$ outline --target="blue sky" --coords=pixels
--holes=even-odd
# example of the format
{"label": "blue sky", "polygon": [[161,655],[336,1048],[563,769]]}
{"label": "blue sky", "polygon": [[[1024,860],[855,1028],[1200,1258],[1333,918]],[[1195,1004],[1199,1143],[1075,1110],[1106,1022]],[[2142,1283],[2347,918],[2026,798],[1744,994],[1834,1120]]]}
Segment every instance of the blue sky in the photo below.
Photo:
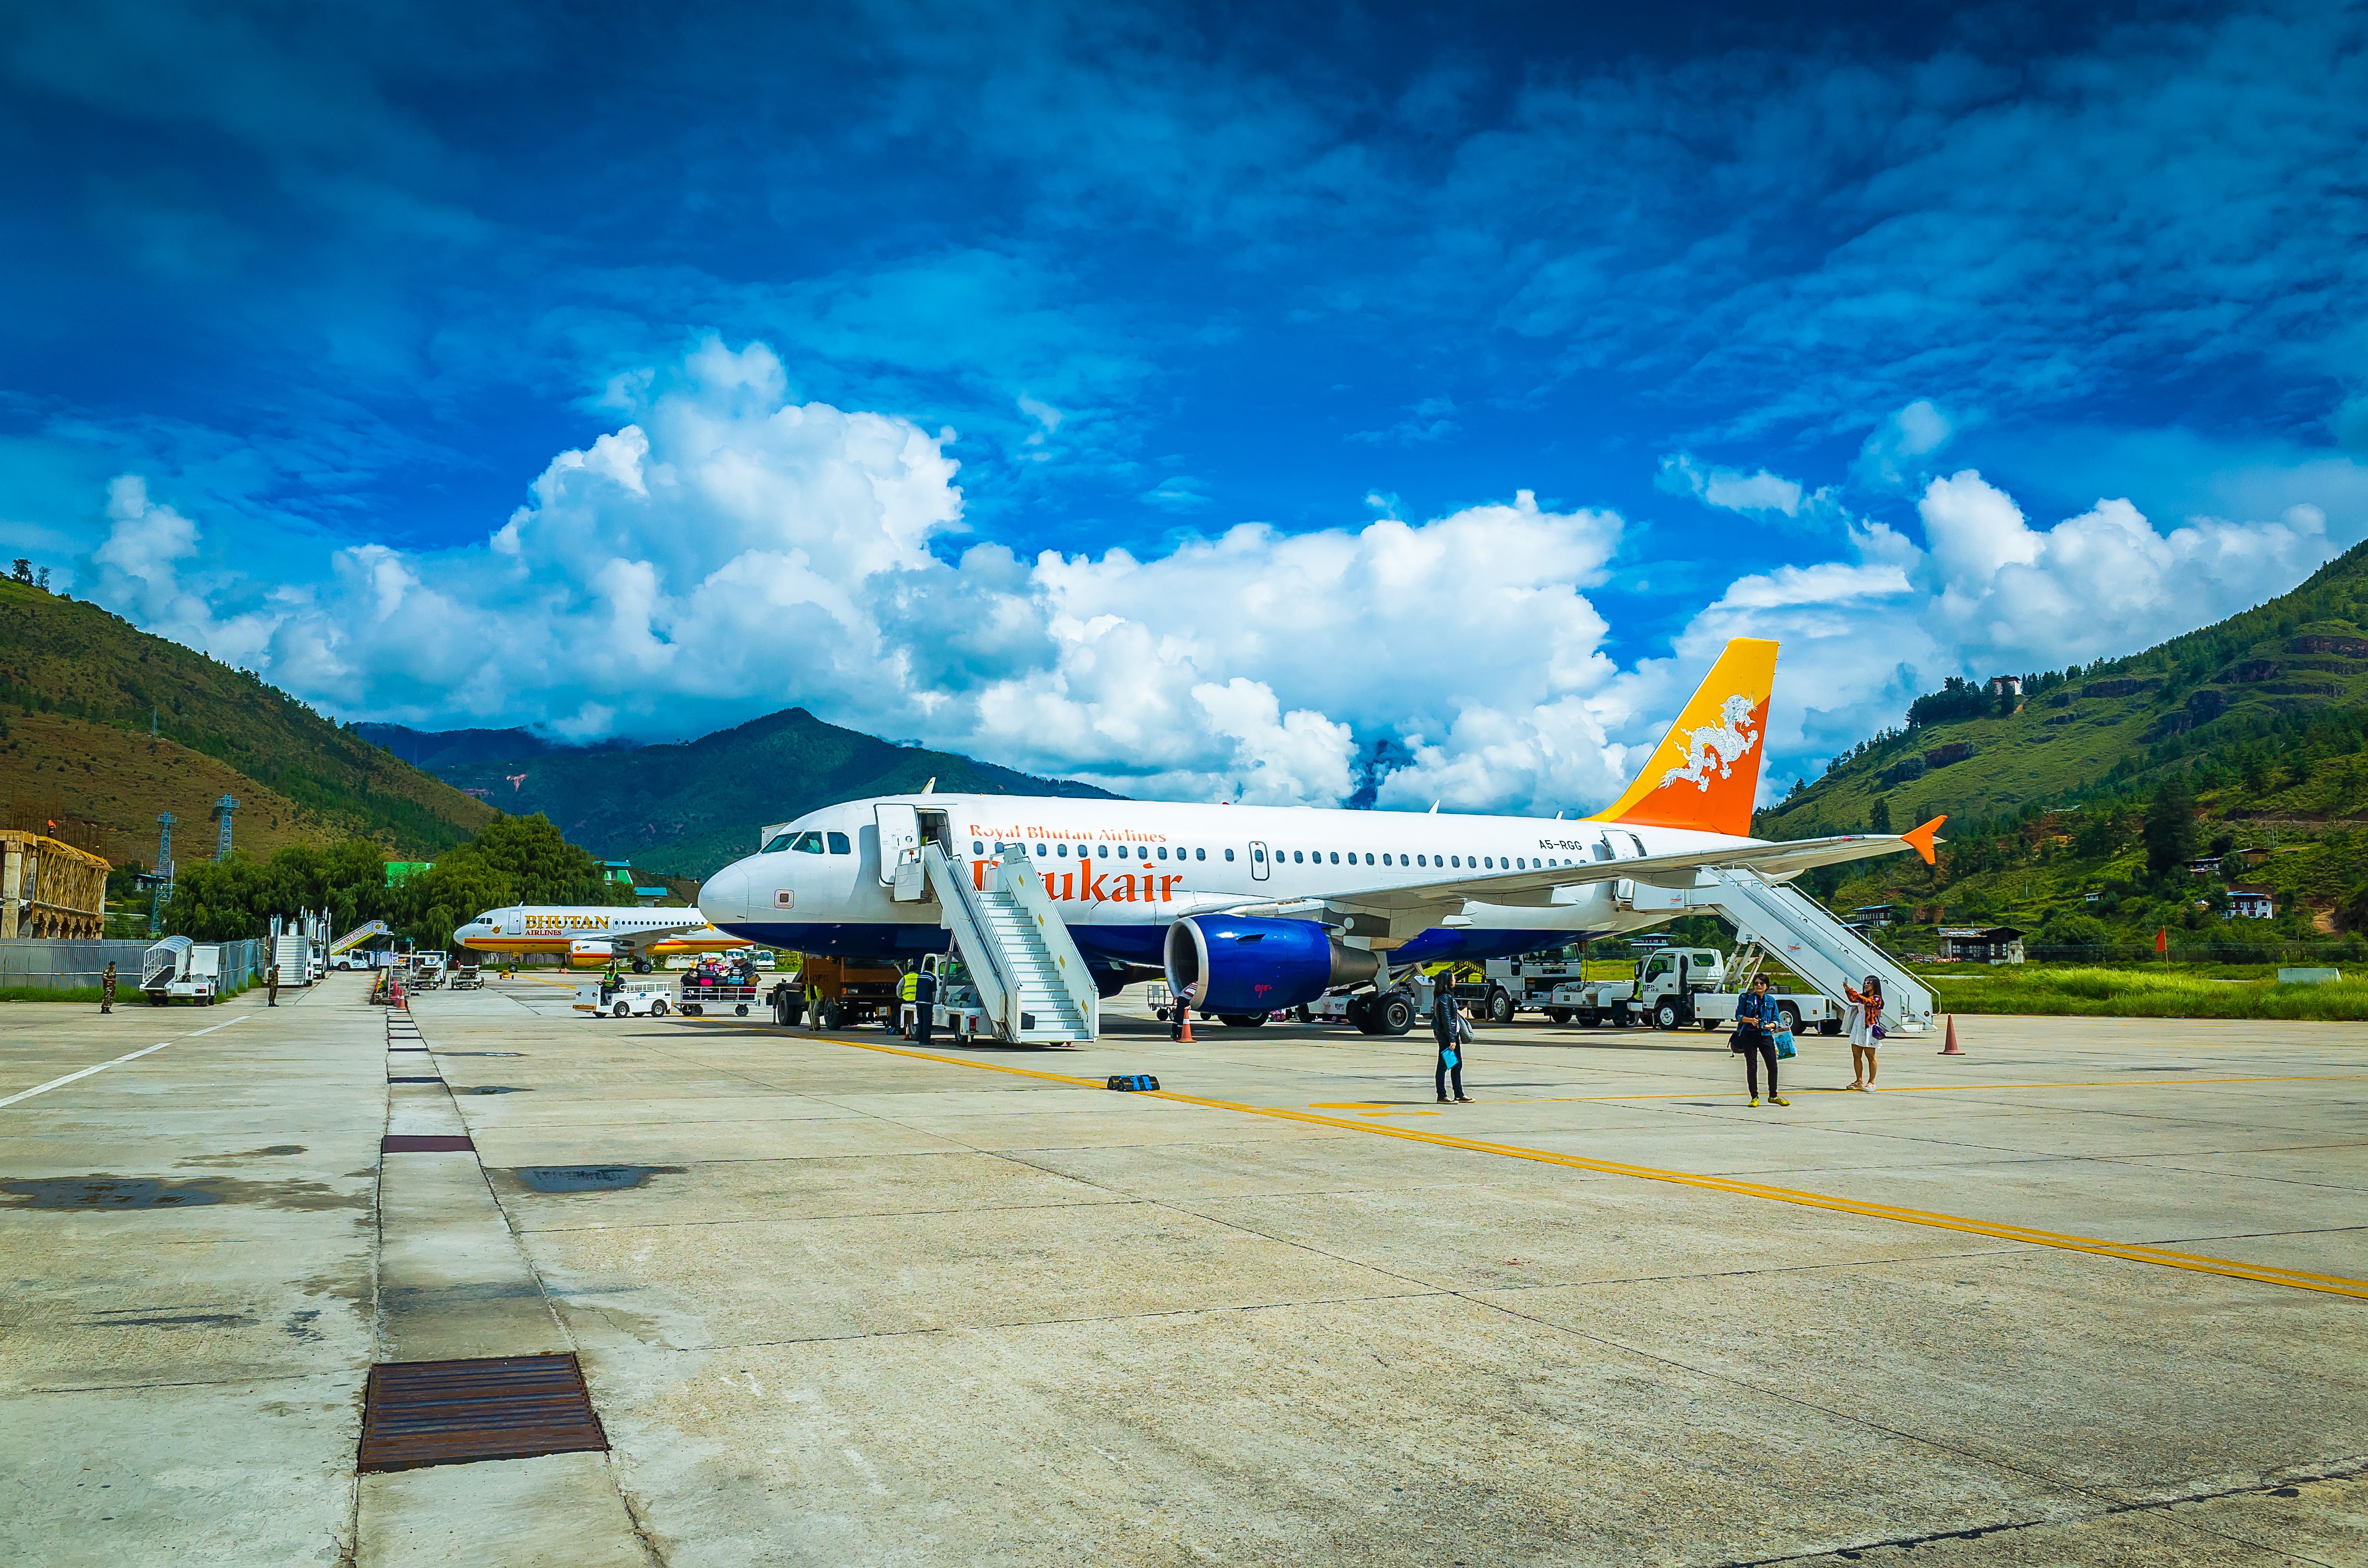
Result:
{"label": "blue sky", "polygon": [[1783,637],[1774,776],[1811,770],[1941,676],[2125,653],[2281,590],[2368,531],[2368,17],[2360,6],[1927,7],[1327,8],[1281,20],[1248,7],[878,5],[837,7],[97,4],[18,17],[0,44],[9,312],[0,321],[0,540],[133,619],[249,665],[339,715],[655,736],[700,730],[800,700],[839,722],[1152,792],[1337,800],[1382,739],[1412,755],[1383,801],[1541,809],[1599,801],[1724,634]]}

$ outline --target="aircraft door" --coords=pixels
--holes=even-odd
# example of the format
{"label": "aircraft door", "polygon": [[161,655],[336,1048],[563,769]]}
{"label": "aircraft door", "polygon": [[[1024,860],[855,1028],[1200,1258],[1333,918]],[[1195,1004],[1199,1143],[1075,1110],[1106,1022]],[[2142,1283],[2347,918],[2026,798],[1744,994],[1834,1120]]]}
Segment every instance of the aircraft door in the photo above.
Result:
{"label": "aircraft door", "polygon": [[1255,880],[1267,880],[1269,874],[1268,846],[1261,841],[1251,841],[1248,847],[1251,874]]}
{"label": "aircraft door", "polygon": [[894,885],[897,867],[902,861],[918,858],[921,835],[917,809],[910,804],[883,803],[875,807],[880,849],[879,881],[885,885]]}
{"label": "aircraft door", "polygon": [[501,923],[502,934],[514,937],[523,935],[523,909],[513,908],[506,913]]}

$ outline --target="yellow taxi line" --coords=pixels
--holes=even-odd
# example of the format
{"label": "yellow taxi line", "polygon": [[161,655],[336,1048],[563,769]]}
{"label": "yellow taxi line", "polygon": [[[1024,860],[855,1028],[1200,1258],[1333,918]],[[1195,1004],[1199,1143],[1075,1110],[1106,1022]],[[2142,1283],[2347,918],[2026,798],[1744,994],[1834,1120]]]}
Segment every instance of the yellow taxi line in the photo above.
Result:
{"label": "yellow taxi line", "polygon": [[[1144,1096],[1180,1104],[1371,1134],[1600,1174],[1624,1176],[1942,1230],[2368,1301],[2368,1280],[2278,1267],[2158,1247],[2046,1231],[1731,1178],[1585,1157],[1368,1120],[1350,1120],[1310,1112],[1220,1100],[1158,1089]],[[871,1051],[1087,1087],[1103,1087],[1100,1080],[836,1037],[809,1037]]]}
{"label": "yellow taxi line", "polygon": [[[2368,1075],[2345,1074],[2341,1075],[2143,1079],[2017,1084],[1977,1084],[1885,1086],[1869,1092],[1884,1095],[1927,1093],[1975,1093],[1995,1091],[2105,1088],[2148,1088],[2182,1085],[2368,1081]],[[1490,1104],[1543,1104],[1622,1101],[1697,1100],[1706,1093],[1722,1093],[1720,1086],[1706,1085],[1704,1088],[1683,1094],[1611,1095],[1525,1098],[1491,1098]],[[1839,1088],[1794,1088],[1794,1094],[1840,1094],[1853,1091]],[[1315,1108],[1347,1108],[1338,1106]]]}

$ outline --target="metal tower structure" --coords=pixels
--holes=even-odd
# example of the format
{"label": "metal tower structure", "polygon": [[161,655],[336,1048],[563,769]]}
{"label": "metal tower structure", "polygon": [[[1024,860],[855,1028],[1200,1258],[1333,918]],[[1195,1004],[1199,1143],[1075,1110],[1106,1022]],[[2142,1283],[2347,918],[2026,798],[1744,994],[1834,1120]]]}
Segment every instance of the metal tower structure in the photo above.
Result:
{"label": "metal tower structure", "polygon": [[233,815],[238,804],[234,797],[226,793],[216,803],[215,810],[219,822],[219,827],[216,858],[218,861],[227,860],[231,855],[233,840]]}
{"label": "metal tower structure", "polygon": [[152,903],[151,936],[161,934],[163,913],[171,897],[173,883],[173,866],[171,844],[171,831],[175,819],[169,812],[159,815],[160,835],[159,846],[153,872],[154,899]]}

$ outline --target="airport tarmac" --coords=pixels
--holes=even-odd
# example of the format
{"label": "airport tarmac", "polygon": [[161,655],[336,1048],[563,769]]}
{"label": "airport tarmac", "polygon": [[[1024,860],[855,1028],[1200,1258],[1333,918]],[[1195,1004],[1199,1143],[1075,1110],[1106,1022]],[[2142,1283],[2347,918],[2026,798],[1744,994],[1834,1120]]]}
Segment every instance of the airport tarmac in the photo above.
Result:
{"label": "airport tarmac", "polygon": [[[584,1019],[547,979],[419,997],[404,1028],[343,975],[274,1009],[0,1006],[0,1561],[42,1564],[1549,1563],[2334,1564],[2368,1562],[2368,1027],[1968,1017],[1962,1059],[1906,1039],[1887,1047],[1880,1094],[1848,1094],[1844,1043],[1810,1036],[1784,1076],[1790,1107],[1745,1107],[1738,1063],[1713,1035],[1484,1028],[1457,1107],[1433,1101],[1429,1041],[1281,1025],[1171,1044],[1163,1027],[1114,1011],[1100,1043],[1076,1051],[916,1050],[877,1029],[823,1037],[748,1019]],[[373,1363],[573,1354],[608,1448],[356,1475],[365,1384]],[[1160,1095],[1108,1092],[1115,1072],[1156,1073]]]}

